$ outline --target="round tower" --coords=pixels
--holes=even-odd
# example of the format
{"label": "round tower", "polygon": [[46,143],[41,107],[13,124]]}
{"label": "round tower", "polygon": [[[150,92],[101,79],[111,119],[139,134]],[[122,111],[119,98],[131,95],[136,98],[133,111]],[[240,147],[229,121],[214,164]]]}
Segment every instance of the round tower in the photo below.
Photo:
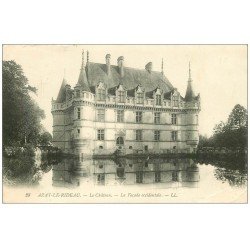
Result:
{"label": "round tower", "polygon": [[195,153],[198,145],[199,139],[198,125],[199,121],[198,116],[200,109],[200,96],[195,96],[192,85],[191,71],[190,64],[189,62],[189,75],[187,88],[185,97],[186,107],[186,136],[186,142],[189,153]]}
{"label": "round tower", "polygon": [[74,93],[73,110],[74,114],[73,125],[73,142],[74,154],[80,158],[85,157],[88,155],[92,155],[93,153],[94,129],[93,131],[94,111],[94,95],[91,91],[89,85],[86,73],[84,62],[84,51],[82,54],[82,64],[78,81],[74,89]]}
{"label": "round tower", "polygon": [[54,146],[59,148],[63,151],[65,151],[65,125],[64,127],[65,121],[65,111],[64,113],[66,98],[66,87],[67,83],[65,79],[64,77],[56,100],[52,100],[51,104],[52,106],[51,112],[53,117],[53,141],[52,141]]}

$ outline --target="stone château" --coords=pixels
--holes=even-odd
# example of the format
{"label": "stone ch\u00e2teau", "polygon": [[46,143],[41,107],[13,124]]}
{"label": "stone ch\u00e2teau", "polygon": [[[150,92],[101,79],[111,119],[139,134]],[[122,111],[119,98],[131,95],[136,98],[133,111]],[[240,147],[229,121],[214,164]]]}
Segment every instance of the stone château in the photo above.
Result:
{"label": "stone ch\u00e2teau", "polygon": [[124,66],[124,57],[120,56],[117,60],[117,65],[111,65],[111,55],[107,54],[105,64],[90,62],[87,51],[87,60],[84,64],[84,52],[78,81],[72,89],[64,78],[56,100],[52,100],[53,130],[53,144],[66,153],[71,153],[83,158],[83,155],[106,155],[111,154],[118,150],[124,154],[151,153],[191,153],[196,151],[199,137],[198,130],[198,116],[200,109],[200,96],[194,94],[192,83],[191,72],[189,64],[189,75],[185,97],[181,96],[177,89],[172,85],[164,74],[163,67],[161,72],[153,71],[152,62],[147,63],[144,69],[135,69]]}

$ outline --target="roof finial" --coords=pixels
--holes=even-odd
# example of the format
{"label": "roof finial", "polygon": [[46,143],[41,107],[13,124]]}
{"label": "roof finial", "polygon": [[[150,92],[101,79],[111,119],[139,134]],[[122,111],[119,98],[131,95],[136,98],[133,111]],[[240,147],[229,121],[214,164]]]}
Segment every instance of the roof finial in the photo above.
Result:
{"label": "roof finial", "polygon": [[89,63],[89,51],[87,51],[87,63]]}
{"label": "roof finial", "polygon": [[83,70],[84,66],[84,50],[82,50],[82,65],[81,67]]}
{"label": "roof finial", "polygon": [[161,72],[163,75],[164,73],[164,62],[162,57],[162,59]]}
{"label": "roof finial", "polygon": [[191,78],[191,65],[189,60],[189,80],[193,80]]}

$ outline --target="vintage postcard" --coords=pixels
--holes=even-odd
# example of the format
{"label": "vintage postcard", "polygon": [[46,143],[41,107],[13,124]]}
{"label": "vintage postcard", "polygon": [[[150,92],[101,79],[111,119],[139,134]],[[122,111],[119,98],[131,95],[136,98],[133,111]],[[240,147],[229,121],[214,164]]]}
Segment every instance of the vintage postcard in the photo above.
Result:
{"label": "vintage postcard", "polygon": [[247,203],[248,166],[247,161],[247,134],[248,130],[247,109],[247,45],[82,45],[3,45],[2,90],[3,118],[2,131],[3,158],[2,163],[3,187],[3,203]]}

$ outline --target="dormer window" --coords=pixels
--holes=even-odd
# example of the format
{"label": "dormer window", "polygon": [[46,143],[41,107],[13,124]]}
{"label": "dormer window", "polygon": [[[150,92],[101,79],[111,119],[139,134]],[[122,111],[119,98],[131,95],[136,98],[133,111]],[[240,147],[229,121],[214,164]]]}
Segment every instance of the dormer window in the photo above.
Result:
{"label": "dormer window", "polygon": [[118,102],[125,102],[125,91],[123,91],[119,90],[118,93]]}
{"label": "dormer window", "polygon": [[79,98],[80,98],[80,90],[76,90],[76,97]]}
{"label": "dormer window", "polygon": [[161,95],[157,94],[156,97],[156,105],[159,105],[160,107],[161,103]]}
{"label": "dormer window", "polygon": [[143,93],[137,93],[137,104],[143,104]]}
{"label": "dormer window", "polygon": [[106,97],[106,94],[105,89],[97,89],[97,100],[100,101],[104,101]]}
{"label": "dormer window", "polygon": [[179,100],[178,96],[173,96],[173,105],[174,107],[178,107],[179,105]]}

